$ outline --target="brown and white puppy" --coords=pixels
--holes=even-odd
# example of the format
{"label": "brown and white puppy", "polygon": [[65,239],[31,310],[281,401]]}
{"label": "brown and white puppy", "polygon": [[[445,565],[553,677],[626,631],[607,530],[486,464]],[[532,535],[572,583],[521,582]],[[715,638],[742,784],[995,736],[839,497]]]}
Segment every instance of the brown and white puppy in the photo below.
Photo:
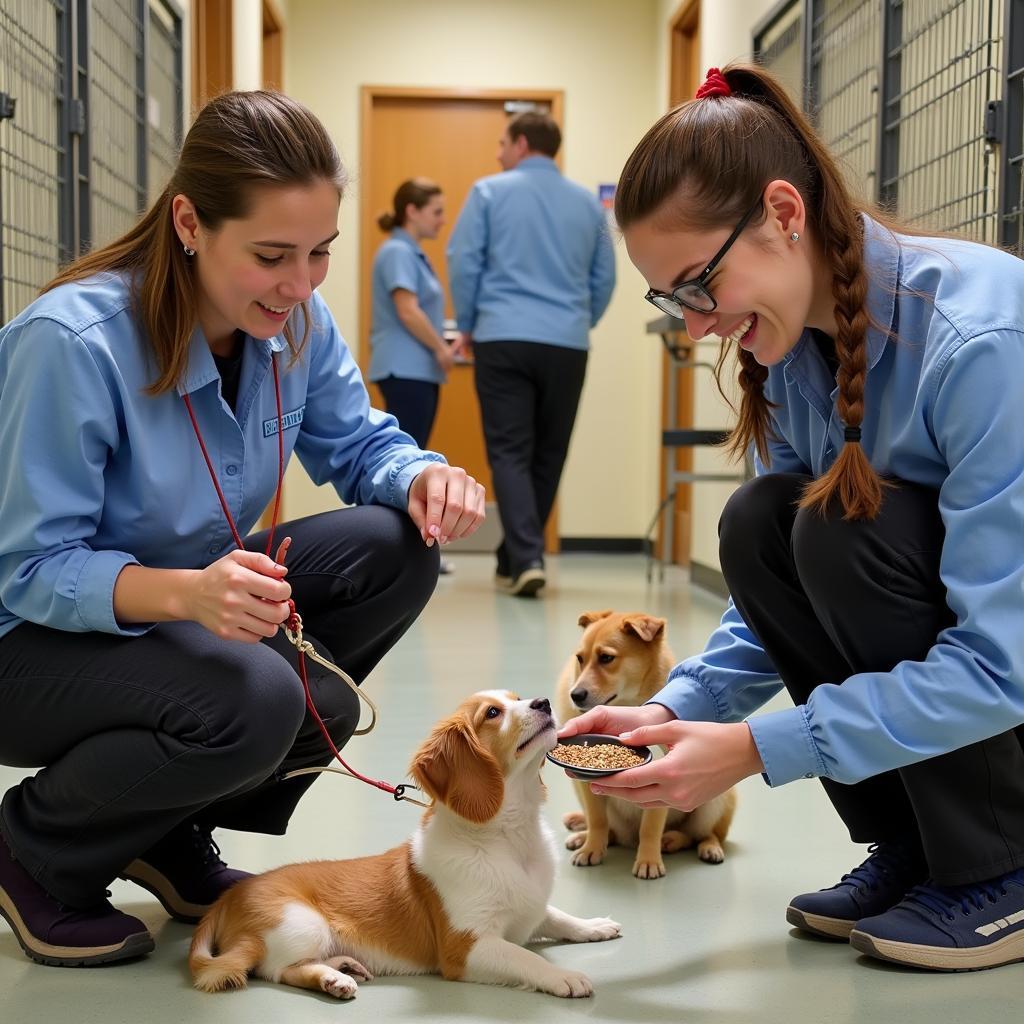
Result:
{"label": "brown and white puppy", "polygon": [[[566,841],[567,848],[575,851],[571,862],[579,867],[601,864],[610,842],[638,849],[632,873],[642,879],[664,877],[665,867],[662,855],[696,845],[700,859],[713,864],[724,861],[723,845],[735,810],[736,794],[732,789],[690,812],[661,808],[641,809],[626,799],[593,795],[589,783],[576,781],[575,786],[583,811],[566,814],[564,824],[574,833]],[[640,706],[664,686],[675,659],[665,640],[665,620],[641,613],[617,613],[607,610],[583,613],[577,622],[585,629],[580,646],[561,672],[556,691],[556,709],[561,722],[599,705]]]}
{"label": "brown and white puppy", "polygon": [[548,699],[521,700],[507,691],[485,691],[466,699],[453,716],[439,723],[412,761],[411,775],[433,801],[410,840],[388,852],[358,859],[292,864],[242,881],[222,895],[197,926],[188,961],[196,987],[208,992],[245,986],[248,975],[326,992],[343,1000],[356,996],[358,978],[370,980],[374,974],[440,974],[449,979],[511,986],[566,997],[590,996],[593,986],[584,974],[551,963],[522,944],[542,938],[576,942],[599,941],[618,937],[621,927],[609,918],[577,919],[549,905],[556,864],[555,840],[540,811],[547,792],[539,774],[545,754],[557,741]]}

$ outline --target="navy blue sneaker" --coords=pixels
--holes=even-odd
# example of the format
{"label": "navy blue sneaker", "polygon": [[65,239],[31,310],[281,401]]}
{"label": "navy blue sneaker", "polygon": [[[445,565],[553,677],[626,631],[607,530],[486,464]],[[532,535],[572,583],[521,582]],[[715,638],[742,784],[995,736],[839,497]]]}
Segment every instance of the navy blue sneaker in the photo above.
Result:
{"label": "navy blue sneaker", "polygon": [[879,914],[891,908],[915,885],[923,881],[929,873],[919,848],[896,842],[874,844],[868,848],[870,856],[850,873],[843,875],[839,883],[827,889],[795,896],[786,910],[786,921],[798,929],[828,938],[847,940],[855,924],[863,918]]}
{"label": "navy blue sneaker", "polygon": [[999,878],[963,886],[945,887],[929,884],[917,886],[898,904],[886,912],[857,922],[849,941],[857,950],[874,957],[902,964],[941,971],[966,971],[990,968],[1024,960],[1024,869],[1018,869]]}

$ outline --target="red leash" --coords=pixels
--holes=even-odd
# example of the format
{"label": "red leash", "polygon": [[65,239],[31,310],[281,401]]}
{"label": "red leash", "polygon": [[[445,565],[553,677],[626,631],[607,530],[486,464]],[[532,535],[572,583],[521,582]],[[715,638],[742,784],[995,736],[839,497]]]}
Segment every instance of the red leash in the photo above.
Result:
{"label": "red leash", "polygon": [[[286,636],[296,646],[299,675],[303,686],[306,704],[334,757],[350,775],[361,781],[393,795],[396,801],[406,800],[416,803],[422,803],[405,795],[406,783],[395,786],[381,780],[375,780],[360,773],[347,764],[341,756],[313,702],[308,680],[305,659],[305,650],[314,653],[311,644],[302,638],[302,621],[296,609],[294,601],[289,599],[290,616],[284,625]],[[274,383],[278,431],[278,475],[271,523],[265,554],[270,557],[280,510],[284,471],[283,436],[283,421],[279,373],[274,353],[271,357]],[[239,550],[246,550],[222,490],[214,467],[203,439],[188,393],[183,393],[183,399],[207,467],[233,538]],[[317,771],[325,771],[331,769],[303,769],[288,775]]]}

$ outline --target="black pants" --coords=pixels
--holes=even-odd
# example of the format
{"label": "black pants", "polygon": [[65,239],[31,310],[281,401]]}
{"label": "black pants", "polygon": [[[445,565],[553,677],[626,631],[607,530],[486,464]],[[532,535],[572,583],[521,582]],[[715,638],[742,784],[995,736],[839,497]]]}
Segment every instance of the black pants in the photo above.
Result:
{"label": "black pants", "polygon": [[499,573],[516,575],[531,564],[543,562],[544,528],[553,507],[574,424],[585,375],[588,352],[554,345],[514,341],[500,341],[474,344],[474,372],[490,469],[505,539],[497,552]]}
{"label": "black pants", "polygon": [[409,434],[420,448],[426,448],[436,416],[439,396],[439,385],[430,382],[389,376],[376,383],[384,398],[387,412],[395,416],[402,430]]}
{"label": "black pants", "polygon": [[[289,769],[326,765],[332,757],[314,720],[307,714],[293,649],[282,633],[257,645],[221,639],[194,622],[160,623],[143,636],[127,638],[101,633],[71,633],[23,623],[0,640],[0,763],[41,770],[7,792],[0,807],[0,827],[17,858],[52,895],[74,907],[93,904],[120,870],[182,821],[191,820],[247,831],[283,834],[294,807],[316,775],[278,782]],[[360,683],[411,624],[432,594],[437,574],[437,547],[426,548],[408,516],[389,508],[369,506],[324,513],[281,526],[277,536],[292,535],[288,577],[307,639]],[[360,702],[340,678],[306,659],[314,702],[339,748],[357,727]],[[254,534],[246,545],[263,551],[266,534]]]}
{"label": "black pants", "polygon": [[[796,503],[808,476],[772,473],[744,484],[729,500],[720,523],[721,566],[737,609],[760,641],[796,704],[803,704],[818,683],[839,683],[858,672],[887,672],[902,660],[923,660],[941,630],[955,622],[938,571],[944,534],[935,491],[905,482],[886,492],[882,513],[873,522],[845,522],[839,514],[797,511]],[[1024,865],[1024,732],[1024,727],[850,786],[822,779],[826,792],[856,843],[919,838],[934,880],[952,886],[994,877]]]}

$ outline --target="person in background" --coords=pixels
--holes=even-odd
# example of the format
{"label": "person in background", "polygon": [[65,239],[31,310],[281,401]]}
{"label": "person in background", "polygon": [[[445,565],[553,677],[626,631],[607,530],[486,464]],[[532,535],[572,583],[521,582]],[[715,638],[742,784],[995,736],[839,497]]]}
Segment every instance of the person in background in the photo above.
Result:
{"label": "person in background", "polygon": [[459,350],[473,346],[475,380],[487,450],[504,537],[497,550],[496,585],[514,596],[532,596],[545,586],[544,528],[554,503],[577,412],[588,356],[589,332],[606,310],[615,285],[615,259],[603,209],[595,196],[563,177],[554,161],[562,140],[559,127],[547,113],[525,112],[511,119],[498,145],[501,173],[476,181],[464,205],[448,246],[450,285],[460,333]]}
{"label": "person in background", "polygon": [[[630,257],[650,285],[646,299],[684,322],[693,339],[714,333],[734,353],[742,399],[732,441],[734,454],[756,451],[757,476],[730,496],[719,525],[721,566],[732,600],[704,649],[671,670],[666,686],[643,708],[598,707],[570,721],[562,735],[596,731],[669,748],[660,760],[603,780],[592,789],[646,806],[692,809],[749,776],[761,773],[770,786],[818,778],[854,842],[868,845],[868,858],[830,887],[792,897],[785,918],[798,929],[846,942],[867,956],[932,970],[975,970],[1024,960],[1024,408],[1018,388],[1024,373],[1024,261],[998,249],[951,236],[927,237],[853,197],[833,156],[778,80],[760,66],[739,64],[711,70],[695,99],[667,113],[646,134],[625,164],[616,194],[616,215]],[[795,706],[747,718],[785,685]]]}
{"label": "person in background", "polygon": [[[438,408],[440,385],[445,382],[454,362],[454,355],[443,337],[444,294],[434,270],[420,244],[423,239],[435,239],[444,224],[444,202],[440,186],[422,176],[404,181],[395,192],[392,211],[381,214],[376,223],[391,236],[377,250],[372,269],[371,358],[368,380],[379,386],[387,410],[422,449],[427,446]],[[440,573],[449,575],[454,569],[449,558],[440,559]]]}
{"label": "person in background", "polygon": [[[64,269],[0,334],[0,764],[37,770],[7,791],[0,806],[0,909],[29,958],[48,965],[87,966],[135,958],[155,948],[146,924],[109,904],[107,886],[120,874],[154,893],[175,919],[194,922],[246,872],[226,867],[211,834],[216,827],[280,835],[314,776],[284,779],[289,770],[325,765],[332,756],[307,705],[294,650],[281,628],[295,600],[307,641],[360,684],[418,617],[437,583],[438,544],[472,533],[483,519],[484,491],[466,472],[417,447],[389,416],[372,408],[360,374],[318,289],[326,276],[347,174],[324,127],[309,110],[279,93],[229,92],[207,103],[192,122],[169,184],[130,232]],[[283,523],[278,546],[266,530],[248,534],[276,491],[293,450],[315,483],[331,483],[348,507]],[[331,672],[309,662],[310,694],[334,743],[342,748],[359,722],[358,696]]]}

